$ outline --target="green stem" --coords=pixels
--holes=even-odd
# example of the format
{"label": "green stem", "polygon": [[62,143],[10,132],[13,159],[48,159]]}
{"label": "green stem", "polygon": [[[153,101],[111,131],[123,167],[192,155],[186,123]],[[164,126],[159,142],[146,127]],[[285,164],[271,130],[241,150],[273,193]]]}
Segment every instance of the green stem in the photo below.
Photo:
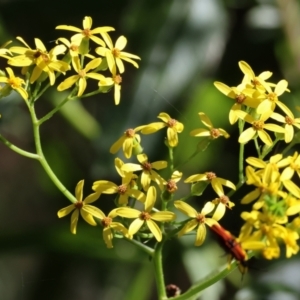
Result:
{"label": "green stem", "polygon": [[59,190],[73,203],[77,202],[77,200],[74,196],[74,195],[70,193],[57,177],[51,168],[43,154],[40,137],[39,127],[40,125],[39,121],[36,116],[33,103],[30,103],[32,104],[27,107],[29,107],[29,111],[32,119],[33,127],[33,131],[36,149],[37,154],[39,158],[40,159],[38,159],[45,171],[49,177]]}
{"label": "green stem", "polygon": [[39,160],[39,155],[37,154],[26,151],[14,145],[1,135],[0,134],[0,139],[3,143],[5,145],[13,151],[23,156],[30,158]]}
{"label": "green stem", "polygon": [[56,112],[60,110],[60,108],[66,104],[68,102],[69,98],[68,96],[67,98],[66,98],[57,106],[38,121],[38,125],[40,125],[46,121],[47,120],[51,118]]}
{"label": "green stem", "polygon": [[237,267],[237,262],[235,261],[231,263],[230,269],[228,269],[228,264],[226,264],[226,267],[222,267],[212,273],[205,278],[194,284],[190,287],[188,291],[187,291],[181,295],[173,299],[180,300],[187,300],[192,299],[202,291],[217,282],[224,278],[230,273]]}
{"label": "green stem", "polygon": [[155,256],[154,255],[154,249],[153,249],[138,241],[133,239],[127,239],[127,241],[133,244],[145,252],[145,253],[151,257]]}
{"label": "green stem", "polygon": [[261,158],[261,153],[257,139],[258,138],[254,138],[255,147],[257,151],[258,157]]}
{"label": "green stem", "polygon": [[162,253],[163,245],[164,241],[157,243],[155,249],[153,259],[154,268],[156,283],[158,296],[158,300],[162,300],[167,299],[166,293],[166,289],[164,279],[163,267],[162,260]]}

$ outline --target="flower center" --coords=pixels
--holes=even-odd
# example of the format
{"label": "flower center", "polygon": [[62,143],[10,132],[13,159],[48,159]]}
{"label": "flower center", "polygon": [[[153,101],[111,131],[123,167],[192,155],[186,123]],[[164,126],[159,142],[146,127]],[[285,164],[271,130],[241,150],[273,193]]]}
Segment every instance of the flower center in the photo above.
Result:
{"label": "flower center", "polygon": [[78,45],[73,44],[70,46],[70,50],[76,52],[78,52],[79,48]]}
{"label": "flower center", "polygon": [[146,220],[150,220],[151,218],[150,214],[149,213],[144,211],[143,213],[142,211],[139,217],[140,219],[146,221]]}
{"label": "flower center", "polygon": [[268,100],[275,102],[277,100],[277,96],[276,93],[272,92],[273,93],[269,93],[267,96]]}
{"label": "flower center", "polygon": [[12,78],[8,79],[8,83],[11,87],[15,89],[21,87],[21,86],[23,82],[23,80],[19,78],[15,77],[16,78]]}
{"label": "flower center", "polygon": [[82,32],[83,35],[88,38],[91,36],[91,32],[90,29],[84,29]]}
{"label": "flower center", "polygon": [[255,78],[252,80],[251,79],[251,83],[256,87],[261,85],[259,81]]}
{"label": "flower center", "polygon": [[130,138],[133,138],[135,134],[135,130],[130,128],[131,129],[127,129],[125,132],[125,135]]}
{"label": "flower center", "polygon": [[81,201],[76,201],[78,202],[74,203],[74,206],[78,209],[80,210],[83,206],[85,204]]}
{"label": "flower center", "polygon": [[82,78],[84,78],[86,76],[86,72],[84,70],[80,70],[78,73],[78,75]]}
{"label": "flower center", "polygon": [[178,189],[175,181],[171,179],[167,181],[166,188],[169,193],[173,193]]}
{"label": "flower center", "polygon": [[142,164],[142,166],[145,171],[151,171],[152,167],[151,163],[150,162],[146,162]]}
{"label": "flower center", "polygon": [[36,50],[36,51],[33,55],[34,58],[37,58],[41,56],[42,54],[43,53],[39,50]]}
{"label": "flower center", "polygon": [[221,135],[219,130],[217,129],[213,128],[210,130],[210,134],[213,139],[215,139],[219,137]]}
{"label": "flower center", "polygon": [[119,186],[118,187],[118,193],[122,195],[126,193],[127,189],[127,185],[123,184]]}
{"label": "flower center", "polygon": [[243,94],[240,94],[236,96],[235,99],[237,103],[242,104],[246,98],[247,97]]}
{"label": "flower center", "polygon": [[287,116],[285,118],[285,122],[289,125],[293,125],[294,121],[291,117]]}
{"label": "flower center", "polygon": [[111,50],[114,57],[119,57],[121,52],[118,48],[114,48]]}
{"label": "flower center", "polygon": [[211,181],[211,180],[216,178],[216,174],[212,172],[206,172],[205,175],[206,173],[207,180]]}
{"label": "flower center", "polygon": [[101,221],[101,225],[102,223],[103,227],[109,227],[112,222],[112,218],[108,217],[103,218]]}
{"label": "flower center", "polygon": [[229,198],[226,196],[224,195],[219,198],[220,202],[227,206],[228,206],[229,202]]}
{"label": "flower center", "polygon": [[49,56],[46,54],[42,54],[41,56],[44,62],[47,63],[50,61]]}
{"label": "flower center", "polygon": [[122,81],[122,77],[119,75],[117,75],[113,77],[113,81],[117,84],[120,84]]}
{"label": "flower center", "polygon": [[167,123],[170,128],[172,128],[177,124],[177,120],[173,119],[169,119]]}
{"label": "flower center", "polygon": [[203,214],[199,213],[196,218],[197,222],[201,224],[205,222],[205,216]]}
{"label": "flower center", "polygon": [[264,121],[260,120],[256,121],[255,120],[252,124],[252,127],[256,130],[262,130],[264,125]]}

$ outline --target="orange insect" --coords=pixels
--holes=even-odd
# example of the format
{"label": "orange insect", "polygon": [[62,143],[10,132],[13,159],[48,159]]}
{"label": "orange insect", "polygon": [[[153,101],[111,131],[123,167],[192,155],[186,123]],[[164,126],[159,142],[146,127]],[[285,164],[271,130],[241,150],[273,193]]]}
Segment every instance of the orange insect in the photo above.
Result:
{"label": "orange insect", "polygon": [[245,250],[243,249],[241,245],[231,233],[223,228],[222,226],[218,225],[212,225],[210,228],[218,237],[221,246],[225,251],[229,253],[228,260],[228,268],[230,268],[230,264],[233,258],[238,262],[238,267],[242,275],[246,273],[248,269],[247,258],[247,254]]}

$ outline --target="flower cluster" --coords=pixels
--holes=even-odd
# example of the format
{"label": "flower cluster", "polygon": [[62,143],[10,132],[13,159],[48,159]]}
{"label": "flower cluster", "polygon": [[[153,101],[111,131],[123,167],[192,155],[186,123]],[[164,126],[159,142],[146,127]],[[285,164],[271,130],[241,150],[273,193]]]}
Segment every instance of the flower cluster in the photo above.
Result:
{"label": "flower cluster", "polygon": [[[21,96],[25,100],[35,101],[42,94],[38,92],[42,90],[40,84],[49,78],[50,87],[55,84],[59,75],[64,74],[72,70],[76,73],[64,79],[56,88],[60,92],[74,87],[70,94],[70,98],[76,96],[78,97],[87,96],[86,91],[89,79],[95,79],[98,83],[98,89],[89,95],[106,92],[114,87],[114,98],[116,106],[120,103],[122,78],[120,74],[124,73],[125,69],[123,61],[129,62],[137,68],[139,67],[135,60],[140,60],[138,56],[122,51],[126,46],[127,40],[124,36],[120,36],[114,46],[108,32],[114,31],[114,28],[108,26],[92,28],[92,18],[87,16],[83,21],[83,28],[66,25],[57,26],[56,29],[77,32],[69,38],[62,37],[58,38],[54,47],[48,51],[42,41],[37,38],[34,39],[35,47],[31,48],[20,36],[16,39],[25,46],[14,46],[7,48],[9,42],[0,48],[0,57],[7,59],[8,65],[22,68],[21,73],[25,78],[16,77],[11,67],[6,68],[7,75],[4,74],[0,76],[0,81],[6,85],[0,89],[0,98],[6,96],[13,90],[17,91]],[[91,53],[91,49],[90,41],[99,46],[95,48],[95,54]],[[34,91],[28,87],[36,82]],[[103,73],[107,68],[109,70],[110,76]],[[59,60],[58,56],[64,56]],[[99,57],[95,57],[96,53]]]}

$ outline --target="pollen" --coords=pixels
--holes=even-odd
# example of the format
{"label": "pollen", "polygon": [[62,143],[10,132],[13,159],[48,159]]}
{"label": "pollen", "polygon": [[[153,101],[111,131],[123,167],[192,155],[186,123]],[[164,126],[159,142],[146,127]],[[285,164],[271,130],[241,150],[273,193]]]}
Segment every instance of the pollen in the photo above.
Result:
{"label": "pollen", "polygon": [[256,86],[260,86],[261,84],[257,79],[253,79],[252,81],[251,79],[251,83],[256,87]]}
{"label": "pollen", "polygon": [[199,213],[196,218],[197,222],[201,224],[205,222],[205,216],[203,214]]}
{"label": "pollen", "polygon": [[145,164],[144,162],[142,166],[145,171],[151,171],[152,167],[152,166],[150,162],[145,162]]}
{"label": "pollen", "polygon": [[240,94],[236,96],[235,99],[238,104],[242,104],[246,98],[247,97],[243,94]]}
{"label": "pollen", "polygon": [[221,203],[227,206],[229,205],[229,198],[226,196],[224,195],[220,197],[219,200]]}
{"label": "pollen", "polygon": [[217,139],[221,134],[219,130],[219,129],[212,128],[210,131],[210,134],[213,139]]}
{"label": "pollen", "polygon": [[270,93],[269,93],[267,97],[268,97],[268,100],[273,101],[273,102],[277,100],[277,96],[276,93],[272,93],[274,92]]}
{"label": "pollen", "polygon": [[113,81],[117,84],[120,84],[122,81],[122,77],[119,75],[117,75],[113,77]]}
{"label": "pollen", "polygon": [[126,193],[127,189],[127,185],[123,184],[119,186],[118,187],[118,193],[122,195]]}
{"label": "pollen", "polygon": [[256,130],[262,130],[264,126],[264,121],[260,120],[256,121],[255,120],[252,124],[252,127]]}
{"label": "pollen", "polygon": [[206,172],[207,181],[208,180],[210,180],[211,182],[211,180],[216,178],[216,174],[212,172]]}
{"label": "pollen", "polygon": [[291,125],[295,124],[294,123],[294,121],[291,117],[287,116],[286,115],[285,120],[286,124]]}
{"label": "pollen", "polygon": [[177,120],[173,119],[169,119],[167,123],[168,125],[168,127],[172,128],[177,124]]}
{"label": "pollen", "polygon": [[102,223],[103,227],[109,227],[112,222],[112,218],[108,217],[103,218],[101,221],[101,225]]}
{"label": "pollen", "polygon": [[70,50],[76,52],[78,52],[79,48],[78,45],[73,44],[70,46]]}
{"label": "pollen", "polygon": [[146,220],[150,220],[151,218],[150,214],[147,212],[142,212],[139,217],[140,219],[146,221]]}
{"label": "pollen", "polygon": [[118,48],[114,48],[111,50],[114,57],[119,57],[121,52]]}
{"label": "pollen", "polygon": [[178,188],[175,181],[171,179],[169,180],[168,181],[166,187],[167,191],[170,193],[174,193]]}
{"label": "pollen", "polygon": [[76,201],[78,202],[74,203],[74,205],[77,209],[81,209],[83,206],[85,204],[81,201]]}
{"label": "pollen", "polygon": [[90,29],[84,29],[82,32],[82,33],[84,36],[89,38],[91,36],[91,32]]}
{"label": "pollen", "polygon": [[125,132],[125,135],[130,138],[133,138],[135,134],[135,130],[131,128],[129,130],[128,128]]}

